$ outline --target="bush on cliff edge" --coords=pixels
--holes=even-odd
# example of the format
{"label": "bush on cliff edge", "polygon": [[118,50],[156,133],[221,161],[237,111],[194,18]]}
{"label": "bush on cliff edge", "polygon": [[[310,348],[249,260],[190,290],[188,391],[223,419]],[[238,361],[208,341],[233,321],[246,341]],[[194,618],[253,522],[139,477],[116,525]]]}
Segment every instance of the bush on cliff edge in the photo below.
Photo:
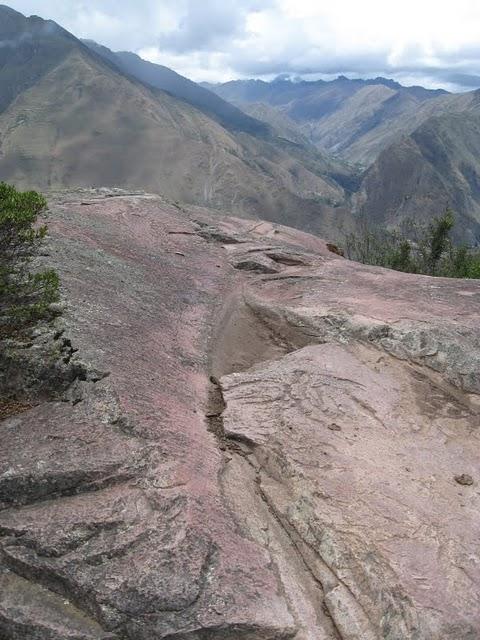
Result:
{"label": "bush on cliff edge", "polygon": [[412,221],[406,221],[400,229],[391,230],[381,229],[373,229],[364,223],[357,232],[348,234],[345,238],[345,252],[348,259],[405,272],[457,278],[480,278],[480,251],[461,246],[455,246],[451,240],[450,234],[455,222],[453,212],[448,208],[443,215],[434,219],[428,226],[420,225]]}
{"label": "bush on cliff edge", "polygon": [[46,208],[46,201],[43,196],[33,191],[20,192],[10,185],[0,182],[0,318],[3,329],[17,329],[46,317],[49,313],[49,306],[58,300],[59,279],[57,273],[51,269],[36,269],[32,267],[32,261],[45,237],[47,231],[46,226],[36,226],[38,217]]}

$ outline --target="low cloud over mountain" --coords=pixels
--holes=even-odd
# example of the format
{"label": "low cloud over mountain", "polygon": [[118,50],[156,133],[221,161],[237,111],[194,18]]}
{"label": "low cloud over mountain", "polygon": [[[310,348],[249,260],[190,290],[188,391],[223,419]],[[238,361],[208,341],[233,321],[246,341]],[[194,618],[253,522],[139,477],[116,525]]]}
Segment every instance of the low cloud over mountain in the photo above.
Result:
{"label": "low cloud over mountain", "polygon": [[[111,0],[85,0],[80,3],[61,3],[45,0],[41,8],[42,16],[57,20],[78,36],[95,39],[115,49],[134,50],[152,61],[172,67],[195,80],[222,81],[233,78],[276,75],[284,72],[310,77],[344,74],[358,77],[389,76],[406,83],[457,90],[480,87],[480,49],[477,34],[480,17],[480,4],[459,0],[455,4],[408,0],[396,4],[370,0],[361,3],[345,0],[327,4],[308,0],[207,0],[201,4],[193,0],[143,0],[122,5],[122,16],[118,15],[118,3]],[[11,7],[28,14],[40,12],[36,0],[12,0]]]}

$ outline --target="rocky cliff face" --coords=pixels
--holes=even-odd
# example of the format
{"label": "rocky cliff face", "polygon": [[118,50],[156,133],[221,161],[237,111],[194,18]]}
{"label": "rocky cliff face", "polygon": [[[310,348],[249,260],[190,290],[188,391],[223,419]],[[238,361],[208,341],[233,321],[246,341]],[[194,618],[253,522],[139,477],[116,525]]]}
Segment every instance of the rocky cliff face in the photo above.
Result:
{"label": "rocky cliff face", "polygon": [[[208,210],[176,208],[158,197],[101,191],[75,191],[52,197],[50,257],[61,273],[67,308],[48,357],[64,359],[68,347],[67,383],[57,398],[30,393],[29,404],[36,405],[0,421],[0,637],[9,639],[248,640],[474,640],[480,633],[478,529],[479,525],[480,283],[406,275],[351,263],[330,252],[323,240],[269,223],[214,217]],[[26,350],[40,347],[35,340]]]}

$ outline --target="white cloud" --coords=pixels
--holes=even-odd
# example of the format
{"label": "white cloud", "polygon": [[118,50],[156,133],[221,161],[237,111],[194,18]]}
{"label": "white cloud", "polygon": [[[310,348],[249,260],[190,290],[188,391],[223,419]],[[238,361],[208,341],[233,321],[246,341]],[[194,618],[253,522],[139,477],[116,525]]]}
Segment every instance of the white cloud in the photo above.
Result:
{"label": "white cloud", "polygon": [[148,61],[168,67],[175,70],[185,76],[194,79],[198,82],[226,82],[232,78],[232,73],[225,65],[226,55],[220,52],[199,51],[195,52],[179,54],[164,52],[160,51],[157,47],[146,47],[137,51],[138,55]]}
{"label": "white cloud", "polygon": [[56,20],[79,36],[95,39],[112,48],[134,50],[154,61],[170,66],[196,80],[207,80],[249,76],[269,76],[284,72],[296,74],[346,74],[368,76],[375,74],[414,79],[432,85],[447,84],[466,76],[480,75],[480,2],[476,0],[457,0],[451,3],[440,0],[404,0],[400,2],[384,0],[228,0],[116,0],[79,0],[45,1],[11,0],[11,6],[25,13],[36,13]]}

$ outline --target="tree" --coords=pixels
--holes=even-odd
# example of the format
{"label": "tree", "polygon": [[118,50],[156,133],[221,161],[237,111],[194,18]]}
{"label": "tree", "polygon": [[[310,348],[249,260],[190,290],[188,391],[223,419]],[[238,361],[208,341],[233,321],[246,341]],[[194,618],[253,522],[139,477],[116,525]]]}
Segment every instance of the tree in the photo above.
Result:
{"label": "tree", "polygon": [[395,270],[406,272],[414,271],[411,255],[411,243],[406,239],[401,239],[399,243],[398,247],[392,250],[389,267]]}
{"label": "tree", "polygon": [[430,275],[436,275],[439,263],[446,250],[448,249],[450,242],[449,235],[454,225],[455,219],[451,209],[447,209],[443,216],[437,218],[429,225],[425,245],[425,254],[427,270]]}
{"label": "tree", "polygon": [[44,317],[47,313],[49,305],[58,300],[59,278],[53,269],[37,270],[31,268],[32,260],[44,238],[47,230],[45,226],[35,227],[39,215],[46,209],[46,202],[43,196],[33,191],[19,192],[12,186],[0,182],[0,316],[3,324],[17,325]]}

